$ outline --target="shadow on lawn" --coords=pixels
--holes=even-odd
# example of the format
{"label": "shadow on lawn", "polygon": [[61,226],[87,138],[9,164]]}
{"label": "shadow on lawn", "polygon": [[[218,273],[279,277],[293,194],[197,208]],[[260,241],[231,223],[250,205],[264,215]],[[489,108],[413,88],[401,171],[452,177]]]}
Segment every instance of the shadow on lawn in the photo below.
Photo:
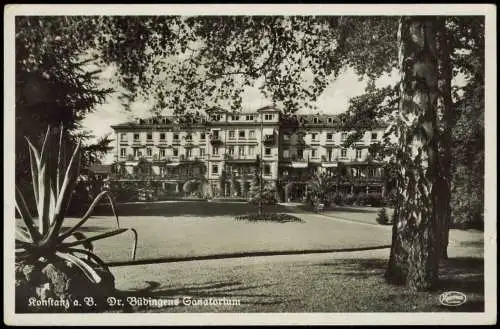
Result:
{"label": "shadow on lawn", "polygon": [[[421,305],[423,311],[466,312],[484,312],[484,259],[464,257],[462,258],[454,258],[443,261],[440,270],[440,277],[433,291],[415,293],[409,291],[403,287],[391,285],[387,284],[388,295],[384,298],[389,302],[400,299],[402,303],[418,301],[429,305]],[[381,259],[344,259],[315,264],[315,266],[331,268],[332,272],[328,272],[333,278],[341,276],[363,280],[378,278],[381,282],[385,282],[384,277],[387,266],[387,260]],[[456,291],[465,293],[469,300],[463,305],[456,307],[445,307],[436,302],[440,294],[449,291]],[[428,300],[429,293],[432,296],[430,304]]]}
{"label": "shadow on lawn", "polygon": [[[230,215],[234,216],[258,212],[258,206],[253,204],[228,202],[208,202],[186,201],[178,201],[180,202],[162,203],[121,204],[117,204],[117,213],[121,216],[189,216],[208,217]],[[288,212],[286,207],[279,205],[264,205],[264,212]],[[105,205],[97,207],[94,215],[107,216],[112,215],[111,209]]]}
{"label": "shadow on lawn", "polygon": [[[272,284],[246,285],[239,281],[227,281],[207,282],[202,284],[173,287],[162,287],[160,283],[155,281],[145,281],[149,285],[143,289],[124,291],[119,291],[117,296],[124,299],[128,297],[159,299],[170,299],[179,298],[180,302],[179,307],[185,307],[182,299],[188,297],[192,300],[205,299],[213,298],[212,299],[226,298],[226,300],[239,300],[241,305],[274,305],[283,303],[291,299],[286,296],[262,293],[250,293],[251,290],[265,288],[269,288]],[[125,303],[124,307],[122,311],[126,312],[149,311],[151,308],[147,306],[135,306]],[[222,311],[224,306],[215,306],[220,307]],[[225,310],[231,310],[230,307]]]}

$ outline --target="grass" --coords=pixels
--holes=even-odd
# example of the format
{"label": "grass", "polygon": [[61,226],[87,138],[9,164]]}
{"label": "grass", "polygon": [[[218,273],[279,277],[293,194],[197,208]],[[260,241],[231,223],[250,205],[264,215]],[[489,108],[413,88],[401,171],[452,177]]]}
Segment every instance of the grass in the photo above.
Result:
{"label": "grass", "polygon": [[[347,248],[370,247],[390,244],[390,230],[382,226],[357,225],[352,223],[333,220],[327,217],[314,214],[300,214],[301,222],[292,222],[284,224],[277,222],[260,222],[241,220],[234,220],[234,215],[223,215],[211,217],[181,216],[122,216],[120,220],[123,227],[134,227],[138,233],[138,241],[136,258],[140,260],[170,257],[188,257],[230,253],[313,250]],[[132,243],[132,236],[122,235],[95,242],[94,249],[95,253],[105,261],[110,262],[125,261],[129,260]],[[90,219],[87,224],[85,233],[89,236],[114,226],[114,219],[110,216],[97,216]],[[77,219],[68,219],[69,223]]]}
{"label": "grass", "polygon": [[[478,258],[456,258],[446,261],[441,271],[441,279],[439,289],[431,292],[412,292],[400,286],[389,285],[385,281],[384,276],[387,260],[379,255],[370,255],[364,256],[358,253],[263,257],[243,260],[224,260],[136,266],[112,269],[117,279],[117,287],[121,292],[121,296],[171,299],[189,297],[194,299],[225,298],[241,301],[239,306],[195,306],[183,305],[158,308],[129,306],[115,311],[124,312],[480,312],[484,311],[484,287],[482,271],[483,261]],[[453,308],[444,307],[438,303],[438,296],[445,291],[461,291],[467,295],[467,301],[464,305]]]}
{"label": "grass", "polygon": [[[389,253],[388,249],[358,252],[222,259],[115,267],[111,267],[121,297],[168,298],[181,298],[188,296],[196,299],[225,297],[240,300],[240,306],[174,306],[154,307],[128,306],[111,310],[113,312],[451,312],[481,312],[484,308],[484,288],[482,252],[484,236],[479,232],[451,230],[450,235],[450,259],[442,264],[440,288],[432,292],[415,293],[398,286],[388,285],[383,277]],[[342,248],[371,246],[390,243],[391,231],[389,227],[376,224],[377,208],[340,208],[319,214],[300,212],[301,223],[257,222],[242,220],[235,221],[233,217],[255,212],[255,205],[246,204],[177,202],[139,205],[119,205],[122,225],[137,228],[139,235],[137,258],[142,260],[160,257],[188,257],[227,253]],[[95,244],[95,252],[106,261],[127,260],[132,240],[120,235],[101,241]],[[467,294],[467,304],[451,309],[438,304],[439,293],[453,290]],[[114,225],[114,219],[102,212],[102,216],[92,217],[85,228],[87,233],[99,232]],[[277,205],[266,207],[266,212],[285,213],[290,209]]]}
{"label": "grass", "polygon": [[301,218],[291,215],[283,213],[263,213],[261,214],[255,213],[253,214],[243,215],[235,217],[236,220],[244,220],[252,222],[276,222],[280,223],[295,222],[305,222]]}

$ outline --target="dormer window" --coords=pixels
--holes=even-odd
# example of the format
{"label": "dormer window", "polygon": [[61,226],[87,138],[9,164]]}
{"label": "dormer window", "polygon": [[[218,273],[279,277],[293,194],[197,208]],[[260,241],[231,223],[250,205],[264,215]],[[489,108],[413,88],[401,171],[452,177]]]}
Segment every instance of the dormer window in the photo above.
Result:
{"label": "dormer window", "polygon": [[319,118],[315,117],[313,119],[313,123],[317,124],[319,120],[317,119]]}
{"label": "dormer window", "polygon": [[254,115],[246,115],[246,121],[253,121],[254,119]]}
{"label": "dormer window", "polygon": [[221,116],[220,114],[216,114],[211,116],[213,122],[214,121],[219,121],[221,120]]}
{"label": "dormer window", "polygon": [[333,123],[333,118],[329,117],[327,120],[327,121],[329,124]]}
{"label": "dormer window", "polygon": [[264,116],[264,120],[269,121],[273,120],[273,114],[265,114]]}
{"label": "dormer window", "polygon": [[232,115],[231,120],[234,121],[238,121],[239,119],[239,115]]}

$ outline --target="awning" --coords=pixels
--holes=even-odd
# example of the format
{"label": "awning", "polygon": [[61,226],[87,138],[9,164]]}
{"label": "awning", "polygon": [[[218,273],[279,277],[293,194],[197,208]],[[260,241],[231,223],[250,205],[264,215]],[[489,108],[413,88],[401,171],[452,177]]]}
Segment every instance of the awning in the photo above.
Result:
{"label": "awning", "polygon": [[327,168],[334,167],[338,167],[338,163],[322,163],[321,166]]}
{"label": "awning", "polygon": [[308,163],[306,162],[291,162],[290,166],[293,168],[306,168],[308,167]]}

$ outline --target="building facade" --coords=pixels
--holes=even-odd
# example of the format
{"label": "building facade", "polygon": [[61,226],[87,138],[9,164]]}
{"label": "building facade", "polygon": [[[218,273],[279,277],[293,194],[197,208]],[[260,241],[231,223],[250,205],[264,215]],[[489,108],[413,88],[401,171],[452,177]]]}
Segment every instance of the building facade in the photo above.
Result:
{"label": "building facade", "polygon": [[349,193],[382,191],[382,173],[380,164],[371,160],[368,149],[371,144],[381,141],[384,128],[380,127],[367,133],[350,148],[343,148],[342,143],[349,133],[338,131],[339,123],[336,115],[298,115],[284,119],[279,110],[273,107],[265,107],[253,113],[230,113],[222,110],[213,112],[210,116],[195,115],[179,122],[172,117],[149,118],[112,126],[116,134],[116,159],[110,179],[115,182],[133,182],[151,187],[157,193],[164,196],[179,196],[196,193],[206,197],[224,197],[249,198],[252,185],[259,168],[266,185],[276,189],[281,201],[294,201],[303,199],[307,192],[307,183],[312,174],[323,171],[338,170],[341,166],[345,172],[345,179],[338,182],[338,189]]}

